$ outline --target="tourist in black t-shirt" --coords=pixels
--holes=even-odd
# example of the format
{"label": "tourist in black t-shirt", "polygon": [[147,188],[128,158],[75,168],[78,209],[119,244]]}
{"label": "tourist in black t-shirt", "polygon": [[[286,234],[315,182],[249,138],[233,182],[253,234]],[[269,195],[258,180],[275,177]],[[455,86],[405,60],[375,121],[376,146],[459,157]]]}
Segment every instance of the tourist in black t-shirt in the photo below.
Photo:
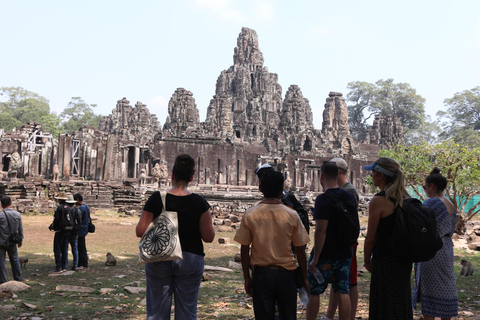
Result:
{"label": "tourist in black t-shirt", "polygon": [[[178,216],[178,230],[183,256],[183,260],[164,261],[145,264],[147,283],[146,297],[147,301],[147,319],[170,319],[171,309],[172,293],[175,297],[175,319],[196,319],[198,293],[204,268],[204,256],[202,240],[206,242],[212,242],[215,235],[211,217],[210,206],[204,198],[187,190],[188,184],[192,181],[195,170],[195,161],[190,155],[180,155],[176,158],[172,173],[172,188],[167,190],[166,201],[166,211],[176,211]],[[150,223],[161,214],[163,205],[159,191],[152,194],[145,204],[140,220],[137,225],[136,230],[137,237],[142,237]]]}

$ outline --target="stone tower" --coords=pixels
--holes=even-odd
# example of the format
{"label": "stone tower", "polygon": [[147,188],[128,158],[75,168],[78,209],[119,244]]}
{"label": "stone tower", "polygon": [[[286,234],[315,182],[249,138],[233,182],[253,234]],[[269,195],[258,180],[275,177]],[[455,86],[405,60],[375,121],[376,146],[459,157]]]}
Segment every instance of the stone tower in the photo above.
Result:
{"label": "stone tower", "polygon": [[308,99],[304,98],[300,88],[296,85],[291,85],[287,90],[283,104],[279,129],[284,135],[297,134],[301,132],[314,129],[313,124],[313,116]]}
{"label": "stone tower", "polygon": [[118,135],[120,139],[124,139],[130,141],[134,141],[142,145],[153,140],[154,134],[160,131],[161,127],[160,123],[155,115],[150,113],[146,105],[139,101],[132,107],[127,99],[125,98],[117,101],[116,107],[109,116],[104,117],[99,124],[99,130]]}
{"label": "stone tower", "polygon": [[179,137],[184,136],[186,137],[198,134],[201,130],[199,112],[195,103],[192,92],[188,91],[183,88],[178,88],[174,93],[171,98],[168,105],[168,115],[163,130],[170,135]]}
{"label": "stone tower", "polygon": [[352,143],[354,142],[350,132],[348,122],[348,111],[346,103],[342,93],[334,92],[330,92],[329,96],[326,100],[325,108],[323,114],[322,131],[321,131],[324,143],[331,146],[335,149],[341,148],[341,155],[350,154],[353,152]]}
{"label": "stone tower", "polygon": [[205,125],[206,129],[215,135],[248,141],[261,140],[272,136],[276,133],[280,119],[279,114],[282,106],[281,87],[278,83],[278,74],[269,73],[267,68],[263,66],[263,57],[258,45],[258,38],[255,31],[247,28],[243,28],[237,40],[237,46],[234,50],[234,65],[227,70],[222,71],[217,81],[215,94],[208,107]]}
{"label": "stone tower", "polygon": [[400,119],[396,116],[390,116],[376,115],[372,126],[367,132],[367,143],[380,145],[381,148],[389,148],[394,146],[398,144],[404,144],[403,131],[403,127],[400,122]]}

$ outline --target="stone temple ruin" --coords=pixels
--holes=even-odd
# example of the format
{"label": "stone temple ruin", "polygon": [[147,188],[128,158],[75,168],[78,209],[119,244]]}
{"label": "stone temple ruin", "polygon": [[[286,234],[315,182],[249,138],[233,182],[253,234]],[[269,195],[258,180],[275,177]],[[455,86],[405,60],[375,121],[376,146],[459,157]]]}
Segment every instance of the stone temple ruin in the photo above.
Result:
{"label": "stone temple ruin", "polygon": [[349,131],[347,106],[341,93],[330,92],[326,100],[321,130],[315,129],[310,104],[297,85],[290,85],[282,100],[282,88],[278,82],[278,75],[267,70],[255,30],[243,27],[234,50],[233,65],[220,73],[216,85],[215,93],[208,106],[205,122],[201,122],[193,93],[183,88],[178,88],[173,94],[168,105],[168,116],[163,126],[144,104],[138,101],[133,107],[126,98],[118,100],[115,109],[102,120],[98,128],[84,127],[75,132],[54,137],[34,122],[12,132],[0,132],[0,194],[7,194],[16,199],[17,209],[24,212],[34,210],[45,211],[53,206],[52,197],[61,190],[82,193],[87,203],[94,207],[114,207],[121,210],[139,209],[152,191],[168,188],[171,168],[177,154],[188,153],[197,160],[197,169],[191,186],[194,191],[203,195],[208,199],[231,207],[260,198],[254,169],[265,163],[269,163],[284,174],[292,189],[298,192],[303,201],[308,202],[322,190],[320,183],[320,166],[324,160],[339,156],[345,158],[350,166],[350,181],[361,191],[366,191],[364,165],[374,160],[380,149],[403,141],[403,130],[398,118],[378,116],[368,133],[366,141],[355,141]]}

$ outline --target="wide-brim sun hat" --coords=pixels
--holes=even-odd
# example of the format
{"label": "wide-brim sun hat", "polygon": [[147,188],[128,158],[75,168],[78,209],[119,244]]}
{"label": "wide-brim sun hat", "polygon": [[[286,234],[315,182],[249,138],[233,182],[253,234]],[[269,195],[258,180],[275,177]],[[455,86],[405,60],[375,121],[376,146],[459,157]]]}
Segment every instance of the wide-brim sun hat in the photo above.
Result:
{"label": "wide-brim sun hat", "polygon": [[55,198],[55,199],[60,200],[67,200],[68,198],[66,193],[64,192],[60,192]]}
{"label": "wide-brim sun hat", "polygon": [[66,203],[73,204],[74,204],[78,201],[74,200],[74,199],[73,195],[69,194],[67,196]]}

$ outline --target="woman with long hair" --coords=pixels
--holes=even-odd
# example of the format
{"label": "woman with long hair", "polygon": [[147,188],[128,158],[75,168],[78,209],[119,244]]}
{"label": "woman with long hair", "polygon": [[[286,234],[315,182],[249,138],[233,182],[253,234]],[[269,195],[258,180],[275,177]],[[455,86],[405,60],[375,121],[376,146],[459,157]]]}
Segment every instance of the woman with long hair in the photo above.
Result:
{"label": "woman with long hair", "polygon": [[432,320],[436,317],[447,320],[458,315],[458,299],[454,269],[454,260],[453,243],[451,237],[455,228],[457,214],[455,205],[445,197],[444,192],[447,185],[447,179],[440,173],[440,169],[435,167],[430,174],[425,180],[424,189],[429,199],[424,202],[424,205],[430,208],[435,212],[438,231],[443,243],[442,247],[431,260],[417,263],[416,278],[413,299],[413,305],[416,306],[417,302],[421,302],[421,308],[424,320]]}
{"label": "woman with long hair", "polygon": [[390,158],[382,157],[370,165],[364,167],[365,170],[370,170],[374,185],[380,188],[381,192],[375,194],[369,204],[368,228],[364,248],[364,258],[365,268],[371,273],[369,319],[374,320],[406,320],[413,319],[413,312],[411,304],[411,298],[410,277],[413,263],[405,262],[400,262],[393,259],[387,244],[395,223],[396,207],[403,205],[403,200],[409,197],[405,187],[405,177],[398,162]]}
{"label": "woman with long hair", "polygon": [[[206,242],[213,242],[215,234],[211,217],[210,206],[204,198],[197,194],[190,192],[187,188],[192,179],[195,172],[195,161],[191,156],[185,154],[177,156],[172,172],[172,188],[166,191],[166,211],[177,211],[178,221],[178,233],[182,249],[183,259],[179,260],[146,263],[145,267],[147,283],[146,299],[147,319],[170,319],[172,299],[172,293],[175,298],[175,319],[196,319],[198,293],[204,269],[204,250],[202,240]],[[142,237],[151,222],[161,214],[163,205],[160,192],[156,191],[150,196],[145,205],[136,228],[136,237]]]}

